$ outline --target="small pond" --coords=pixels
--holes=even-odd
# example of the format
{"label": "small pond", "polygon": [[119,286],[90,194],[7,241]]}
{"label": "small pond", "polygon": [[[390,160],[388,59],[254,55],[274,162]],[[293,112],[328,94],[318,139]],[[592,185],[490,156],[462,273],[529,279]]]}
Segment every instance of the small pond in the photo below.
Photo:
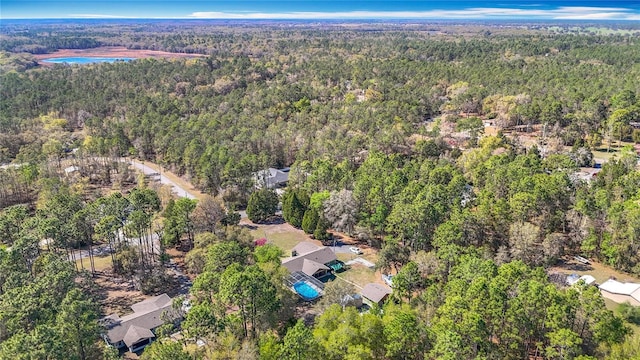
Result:
{"label": "small pond", "polygon": [[118,61],[128,61],[135,60],[135,58],[121,57],[63,57],[59,58],[49,58],[41,60],[48,63],[67,64],[82,64],[101,63],[106,62],[110,63]]}

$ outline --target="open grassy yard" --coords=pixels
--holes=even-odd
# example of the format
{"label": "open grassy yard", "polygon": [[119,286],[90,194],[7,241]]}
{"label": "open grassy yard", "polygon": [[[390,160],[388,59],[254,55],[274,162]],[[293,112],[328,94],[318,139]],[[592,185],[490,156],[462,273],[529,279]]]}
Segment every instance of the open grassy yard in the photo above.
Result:
{"label": "open grassy yard", "polygon": [[250,232],[255,239],[266,238],[270,244],[271,243],[279,247],[289,256],[290,250],[302,241],[313,241],[305,232],[286,223],[280,224],[259,224],[245,223],[244,225],[249,227]]}
{"label": "open grassy yard", "polygon": [[336,273],[336,277],[347,281],[353,284],[359,288],[359,289],[363,288],[366,284],[374,282],[380,282],[380,274],[372,269],[367,268],[366,266],[360,265],[353,265],[348,269],[340,273]]}
{"label": "open grassy yard", "polygon": [[635,144],[631,142],[624,142],[614,141],[611,146],[610,151],[609,150],[606,142],[602,144],[603,145],[593,151],[594,159],[597,159],[607,161],[614,157],[620,157],[620,153],[623,147],[628,146],[634,146]]}
{"label": "open grassy yard", "polygon": [[291,249],[297,245],[297,244],[305,239],[300,237],[299,234],[291,233],[275,233],[267,235],[267,238],[270,243],[272,243],[284,250],[286,254],[290,253]]}
{"label": "open grassy yard", "polygon": [[[103,271],[108,268],[112,267],[111,255],[107,255],[102,257],[94,256],[94,262],[95,270],[98,271]],[[82,260],[85,269],[90,269],[90,263],[89,258],[84,258]],[[79,269],[80,267],[81,269],[81,260],[79,259],[75,261]]]}
{"label": "open grassy yard", "polygon": [[268,242],[275,245],[285,251],[285,254],[289,254],[292,248],[302,241],[310,240],[309,236],[304,233],[303,231],[299,230],[288,224],[280,224],[276,225],[256,225],[255,229],[249,230],[255,239],[266,238]]}

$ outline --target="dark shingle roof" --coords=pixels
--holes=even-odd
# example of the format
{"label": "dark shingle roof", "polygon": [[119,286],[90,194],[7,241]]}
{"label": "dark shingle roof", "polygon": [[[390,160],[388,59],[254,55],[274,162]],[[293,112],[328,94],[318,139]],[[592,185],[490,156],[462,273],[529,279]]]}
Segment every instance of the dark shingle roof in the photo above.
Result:
{"label": "dark shingle roof", "polygon": [[123,338],[124,343],[129,347],[138,342],[145,339],[153,338],[154,334],[148,329],[137,326],[129,326],[129,327],[126,333]]}
{"label": "dark shingle roof", "polygon": [[107,336],[110,343],[114,344],[120,341],[124,341],[127,347],[142,339],[153,337],[151,330],[165,323],[165,320],[174,320],[179,318],[180,314],[172,308],[172,300],[167,294],[163,294],[132,305],[133,313],[122,317],[115,314],[103,318],[102,322],[105,326],[107,330]]}
{"label": "dark shingle roof", "polygon": [[306,274],[311,276],[320,269],[330,269],[324,265],[337,259],[335,254],[329,247],[322,247],[308,253],[288,258],[282,260],[282,265],[288,269],[290,273],[298,271],[304,272]]}

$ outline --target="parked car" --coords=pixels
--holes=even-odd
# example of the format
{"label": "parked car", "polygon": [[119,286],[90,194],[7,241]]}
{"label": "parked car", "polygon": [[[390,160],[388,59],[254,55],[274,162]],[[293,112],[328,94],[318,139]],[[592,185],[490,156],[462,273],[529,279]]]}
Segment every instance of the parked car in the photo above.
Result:
{"label": "parked car", "polygon": [[381,275],[384,282],[389,286],[393,286],[393,279],[392,281],[393,275],[387,274],[383,274]]}
{"label": "parked car", "polygon": [[356,247],[351,247],[349,248],[350,252],[351,252],[358,255],[363,254],[363,253],[360,248]]}

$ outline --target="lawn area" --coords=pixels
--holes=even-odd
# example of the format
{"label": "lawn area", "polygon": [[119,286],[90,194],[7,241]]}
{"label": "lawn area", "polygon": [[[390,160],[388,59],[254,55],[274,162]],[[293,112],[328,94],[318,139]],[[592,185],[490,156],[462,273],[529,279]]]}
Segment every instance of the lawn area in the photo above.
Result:
{"label": "lawn area", "polygon": [[281,248],[285,253],[285,255],[290,255],[290,250],[302,241],[311,241],[310,237],[301,230],[297,229],[286,223],[281,224],[270,224],[266,225],[260,224],[244,224],[251,226],[250,231],[251,235],[256,239],[265,238],[271,243]]}
{"label": "lawn area", "polygon": [[599,159],[601,160],[608,161],[614,156],[619,158],[620,152],[624,146],[634,146],[634,143],[630,142],[624,142],[614,141],[611,147],[611,151],[607,151],[608,147],[607,147],[606,143],[597,149],[592,152],[595,159]]}
{"label": "lawn area", "polygon": [[[94,256],[94,262],[95,270],[98,271],[103,271],[108,268],[112,266],[111,256],[107,255],[102,257]],[[84,258],[82,260],[85,269],[90,269],[90,262],[89,258]],[[76,262],[78,268],[81,268],[80,258]]]}
{"label": "lawn area", "polygon": [[339,261],[346,262],[352,260],[357,257],[357,255],[349,253],[337,253],[336,255]]}
{"label": "lawn area", "polygon": [[285,254],[290,254],[291,249],[299,243],[304,240],[304,239],[299,236],[299,234],[291,233],[276,233],[270,234],[267,237],[269,243],[272,243],[280,248],[285,251]]}
{"label": "lawn area", "polygon": [[350,269],[336,274],[338,278],[342,279],[354,284],[360,288],[364,287],[366,284],[374,282],[380,282],[380,274],[372,269],[370,269],[365,266],[356,264],[351,266]]}
{"label": "lawn area", "polygon": [[606,161],[609,161],[612,157],[617,156],[619,156],[619,149],[614,147],[612,147],[610,152],[607,152],[606,146],[605,148],[600,148],[593,151],[594,160],[595,159]]}

